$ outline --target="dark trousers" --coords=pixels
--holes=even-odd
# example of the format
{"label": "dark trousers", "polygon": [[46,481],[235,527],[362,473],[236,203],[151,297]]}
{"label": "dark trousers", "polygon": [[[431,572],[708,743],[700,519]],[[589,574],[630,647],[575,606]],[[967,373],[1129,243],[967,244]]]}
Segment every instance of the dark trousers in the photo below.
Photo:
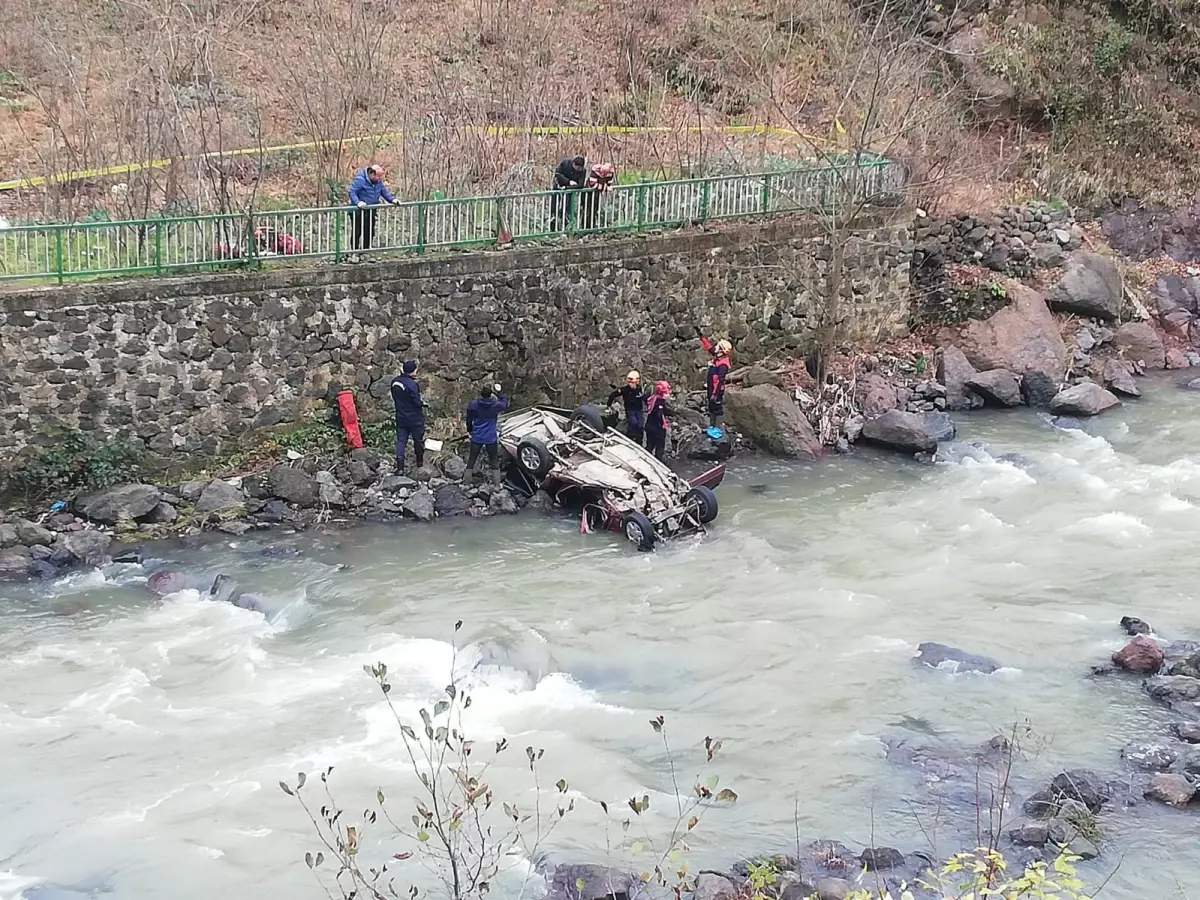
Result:
{"label": "dark trousers", "polygon": [[472,471],[475,469],[481,450],[486,449],[489,464],[492,469],[498,469],[498,442],[494,442],[486,444],[471,441],[467,465],[468,470]]}
{"label": "dark trousers", "polygon": [[579,227],[584,230],[597,228],[600,197],[600,191],[592,189],[581,191],[578,199],[579,213]]}
{"label": "dark trousers", "polygon": [[647,428],[645,432],[646,442],[646,447],[655,457],[661,461],[665,460],[668,431],[664,430],[659,430],[651,428]]}
{"label": "dark trousers", "polygon": [[352,235],[352,249],[357,251],[370,249],[377,223],[377,209],[354,209],[351,213]]}
{"label": "dark trousers", "polygon": [[708,400],[708,413],[711,426],[720,427],[724,413],[723,394],[719,397],[710,397]]}
{"label": "dark trousers", "polygon": [[574,195],[565,188],[553,188],[549,199],[550,211],[550,231],[557,232],[565,229],[571,212],[571,201]]}
{"label": "dark trousers", "polygon": [[413,443],[416,466],[419,468],[423,466],[425,427],[424,423],[416,425],[402,425],[398,423],[396,427],[396,448],[395,452],[397,475],[403,470],[406,446],[410,437]]}
{"label": "dark trousers", "polygon": [[643,444],[645,429],[645,414],[640,412],[627,410],[626,413],[627,418],[625,431],[627,436],[637,444],[641,445]]}

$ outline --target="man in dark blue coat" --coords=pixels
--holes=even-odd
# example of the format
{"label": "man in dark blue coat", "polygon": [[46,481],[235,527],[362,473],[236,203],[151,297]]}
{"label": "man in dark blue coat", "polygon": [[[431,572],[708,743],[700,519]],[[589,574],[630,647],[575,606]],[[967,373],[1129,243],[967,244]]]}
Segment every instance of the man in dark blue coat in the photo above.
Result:
{"label": "man in dark blue coat", "polygon": [[402,373],[392,380],[390,391],[395,406],[396,426],[396,474],[402,474],[404,467],[406,446],[410,437],[413,441],[415,460],[417,469],[423,467],[425,424],[424,402],[421,397],[419,385],[413,377],[417,367],[416,361],[410,360],[403,363]]}
{"label": "man in dark blue coat", "polygon": [[470,448],[467,466],[469,474],[473,475],[481,450],[486,449],[490,467],[494,472],[498,472],[498,417],[509,405],[509,400],[498,384],[480,389],[480,396],[469,402],[466,411],[466,426],[469,434]]}

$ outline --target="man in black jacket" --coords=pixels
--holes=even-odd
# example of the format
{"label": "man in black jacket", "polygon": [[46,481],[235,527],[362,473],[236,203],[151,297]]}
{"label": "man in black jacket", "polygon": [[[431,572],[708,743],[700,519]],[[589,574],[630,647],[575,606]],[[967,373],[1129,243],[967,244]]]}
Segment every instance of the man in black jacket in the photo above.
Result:
{"label": "man in black jacket", "polygon": [[565,227],[570,213],[568,191],[577,191],[583,187],[587,179],[586,159],[582,156],[571,158],[564,158],[558,164],[554,172],[552,188],[553,193],[550,199],[550,231],[559,231]]}
{"label": "man in black jacket", "polygon": [[626,385],[613,390],[608,399],[607,405],[612,406],[618,398],[622,398],[626,416],[626,435],[639,445],[643,444],[645,424],[645,404],[649,394],[641,385],[639,371],[633,370],[626,375]]}
{"label": "man in black jacket", "polygon": [[417,364],[413,359],[403,363],[402,374],[395,377],[391,383],[390,392],[395,405],[396,427],[396,474],[403,474],[406,446],[410,437],[413,443],[416,466],[419,470],[423,466],[425,423],[424,402],[420,394],[420,388],[413,376],[416,372]]}

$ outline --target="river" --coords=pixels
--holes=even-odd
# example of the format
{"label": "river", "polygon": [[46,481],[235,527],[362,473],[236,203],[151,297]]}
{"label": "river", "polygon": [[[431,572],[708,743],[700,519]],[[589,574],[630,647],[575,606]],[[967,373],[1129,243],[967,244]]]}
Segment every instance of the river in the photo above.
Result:
{"label": "river", "polygon": [[[227,572],[274,604],[271,618],[187,594],[162,605],[149,598],[138,566],[79,574],[55,585],[0,589],[5,615],[0,630],[0,897],[12,897],[31,879],[112,889],[111,898],[321,897],[302,856],[318,848],[306,818],[277,782],[336,763],[334,793],[354,814],[372,804],[378,786],[399,802],[415,788],[395,727],[363,664],[386,661],[404,714],[434,697],[450,675],[452,623],[462,619],[461,644],[509,647],[474,673],[470,733],[483,744],[506,736],[514,747],[490,775],[497,799],[530,802],[524,746],[544,748],[543,779],[565,778],[579,803],[544,848],[556,859],[599,862],[607,856],[598,799],[619,807],[630,795],[650,795],[652,830],[671,801],[668,759],[647,720],[664,714],[677,765],[689,781],[706,734],[725,742],[711,770],[740,795],[735,807],[708,811],[691,844],[696,863],[727,865],[739,855],[786,849],[819,837],[928,850],[928,810],[911,804],[917,778],[884,758],[880,736],[924,731],[974,744],[1026,721],[1034,732],[1016,766],[1042,781],[1066,764],[1120,772],[1119,748],[1130,739],[1165,732],[1170,717],[1139,694],[1136,680],[1084,677],[1123,641],[1115,622],[1124,614],[1141,615],[1169,638],[1197,637],[1195,536],[1200,525],[1200,394],[1179,390],[1177,376],[1148,385],[1148,396],[1090,422],[1088,432],[1056,430],[1030,410],[959,417],[960,440],[984,442],[981,458],[929,467],[867,453],[802,465],[737,460],[719,494],[723,513],[706,537],[639,556],[613,535],[580,535],[574,521],[542,515],[270,538],[303,550],[299,558],[265,559],[252,541],[228,539],[161,552],[207,570]],[[1104,855],[1086,870],[1098,882],[1122,861],[1104,896],[1123,900],[1198,892],[1197,814],[1143,808],[1102,817]],[[999,659],[1006,667],[994,676],[956,676],[911,665],[917,642],[938,640]],[[938,853],[958,849],[958,838],[938,833]],[[478,660],[478,646],[468,646],[460,661]]]}

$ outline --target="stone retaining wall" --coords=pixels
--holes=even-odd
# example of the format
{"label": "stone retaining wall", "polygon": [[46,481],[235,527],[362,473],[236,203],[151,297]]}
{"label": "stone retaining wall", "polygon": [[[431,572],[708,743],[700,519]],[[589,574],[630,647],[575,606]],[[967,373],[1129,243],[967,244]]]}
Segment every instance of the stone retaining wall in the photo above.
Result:
{"label": "stone retaining wall", "polygon": [[[456,413],[483,382],[501,381],[523,402],[554,400],[565,405],[605,393],[630,367],[697,388],[703,363],[692,324],[733,339],[737,364],[803,352],[811,345],[815,303],[831,253],[827,240],[813,225],[797,221],[556,247],[477,252],[349,266],[299,268],[39,289],[0,295],[0,449],[7,454],[52,442],[54,427],[63,424],[141,442],[155,454],[223,452],[257,429],[302,422],[343,386],[355,388],[364,420],[390,414],[387,385],[404,358],[419,358],[428,392],[443,413]],[[911,248],[908,227],[881,224],[850,239],[844,304],[847,339],[872,339],[907,321]]]}

